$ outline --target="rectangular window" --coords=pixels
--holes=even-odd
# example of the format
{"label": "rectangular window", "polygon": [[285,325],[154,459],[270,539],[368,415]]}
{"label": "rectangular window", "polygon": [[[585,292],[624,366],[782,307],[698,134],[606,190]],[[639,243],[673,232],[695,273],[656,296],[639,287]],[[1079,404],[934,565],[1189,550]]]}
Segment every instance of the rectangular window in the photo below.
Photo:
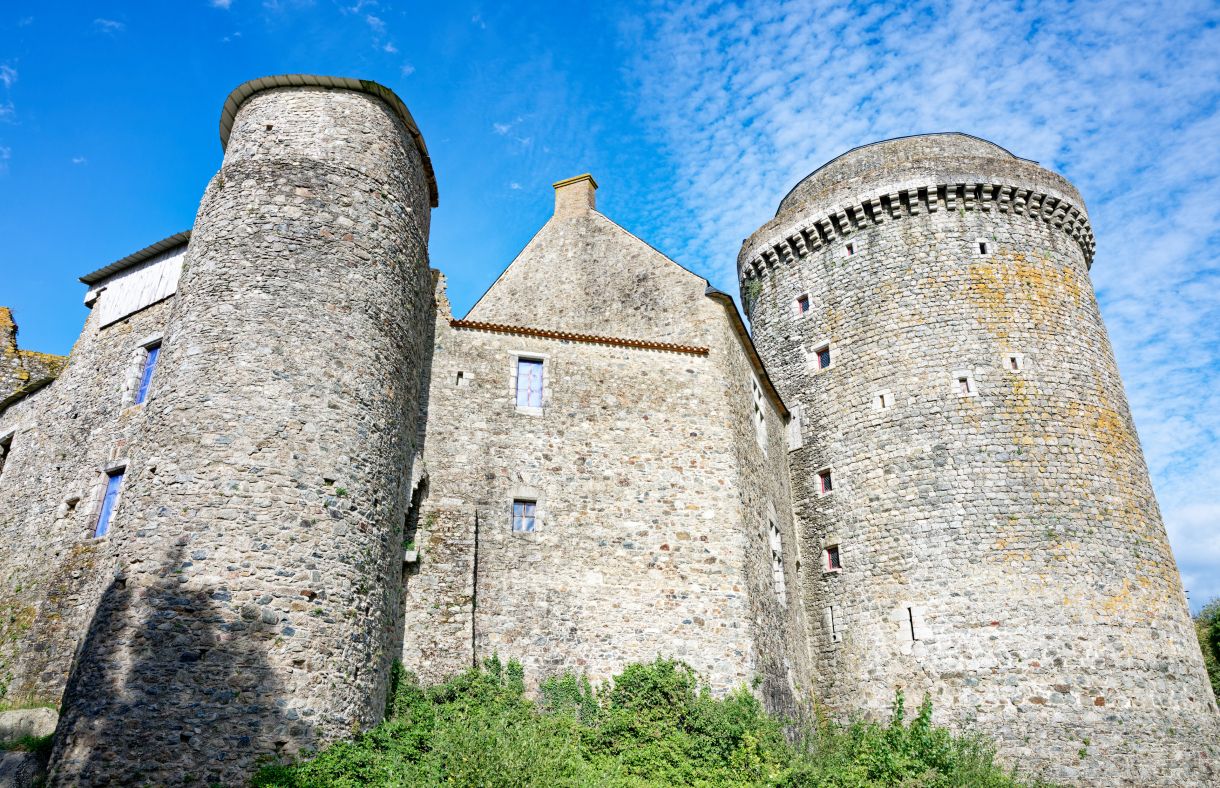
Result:
{"label": "rectangular window", "polygon": [[830,469],[826,469],[818,472],[818,490],[821,495],[829,494],[833,489],[832,475]]}
{"label": "rectangular window", "polygon": [[516,393],[516,403],[518,407],[542,408],[543,403],[543,383],[544,361],[537,359],[519,358],[517,362]]}
{"label": "rectangular window", "polygon": [[830,343],[816,347],[814,351],[815,356],[814,361],[815,365],[818,370],[823,370],[829,368],[832,363],[832,356]]}
{"label": "rectangular window", "polygon": [[765,453],[766,449],[766,434],[765,411],[765,404],[760,384],[757,378],[752,378],[753,413],[756,431],[756,438],[759,445]]}
{"label": "rectangular window", "polygon": [[842,570],[839,547],[838,545],[832,545],[827,547],[825,552],[826,560],[826,569],[830,571]]}
{"label": "rectangular window", "polygon": [[810,308],[810,297],[806,294],[798,297],[796,301],[796,311],[798,315],[802,315],[808,312]]}
{"label": "rectangular window", "polygon": [[784,574],[782,536],[774,522],[769,522],[769,542],[772,554],[773,586],[781,605],[786,605],[786,583]]}
{"label": "rectangular window", "polygon": [[108,471],[105,491],[95,530],[94,537],[98,538],[106,536],[109,530],[115,507],[122,484],[124,475],[124,468]]}
{"label": "rectangular window", "polygon": [[958,384],[958,391],[959,395],[966,396],[972,394],[972,385],[969,377],[959,377],[957,382]]}
{"label": "rectangular window", "polygon": [[512,531],[517,532],[530,533],[535,531],[536,517],[536,501],[516,499],[513,502]]}
{"label": "rectangular window", "polygon": [[137,404],[143,403],[146,399],[149,390],[149,386],[156,367],[159,356],[160,348],[160,344],[147,346],[143,367],[140,378],[139,385],[134,402]]}

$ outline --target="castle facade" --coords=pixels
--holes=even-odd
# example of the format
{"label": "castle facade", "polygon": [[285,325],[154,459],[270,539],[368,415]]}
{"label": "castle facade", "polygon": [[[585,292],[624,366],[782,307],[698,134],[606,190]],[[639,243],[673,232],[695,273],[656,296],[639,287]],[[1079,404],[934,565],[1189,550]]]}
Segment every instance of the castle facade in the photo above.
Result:
{"label": "castle facade", "polygon": [[1010,762],[1059,782],[1090,785],[1201,785],[1216,781],[1218,720],[1176,569],[1088,274],[1095,248],[1082,198],[1067,180],[977,137],[951,133],[890,140],[845,153],[803,180],[741,249],[739,274],[750,330],[731,299],[598,212],[592,176],[555,183],[555,213],[464,318],[454,318],[426,242],[438,188],[423,138],[402,100],[375,82],[291,74],[254,80],[233,91],[221,114],[222,167],[206,188],[194,227],[84,276],[91,313],[67,360],[18,349],[10,314],[0,321],[0,573],[0,663],[8,699],[63,700],[50,780],[55,785],[242,781],[262,756],[291,756],[379,722],[394,661],[433,681],[494,655],[521,660],[531,681],[567,669],[606,679],[629,662],[668,656],[688,661],[717,693],[747,685],[774,711],[886,714],[896,691],[932,697],[940,721],[989,734]]}

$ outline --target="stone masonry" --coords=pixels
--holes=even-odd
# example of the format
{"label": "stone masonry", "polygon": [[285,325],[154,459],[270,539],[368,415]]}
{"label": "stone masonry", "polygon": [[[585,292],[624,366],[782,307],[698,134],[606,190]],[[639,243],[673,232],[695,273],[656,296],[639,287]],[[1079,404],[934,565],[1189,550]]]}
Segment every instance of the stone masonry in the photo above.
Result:
{"label": "stone masonry", "polygon": [[[805,445],[791,456],[793,499],[806,556],[837,546],[842,569],[830,571],[823,560],[803,581],[817,696],[834,709],[885,711],[896,688],[931,697],[945,719],[978,727],[996,738],[1011,761],[1058,781],[1111,785],[1210,784],[1215,778],[1216,704],[1208,689],[1181,586],[1088,274],[1094,248],[1082,200],[1066,180],[983,140],[954,134],[897,139],[846,153],[801,182],[781,204],[777,217],[744,243],[739,265],[759,349],[789,405],[802,411]],[[831,492],[820,489],[823,468],[832,473]],[[817,352],[829,347],[830,365]]]}
{"label": "stone masonry", "polygon": [[718,694],[747,685],[775,712],[885,715],[897,690],[933,698],[939,721],[986,732],[1023,771],[1079,785],[1197,785],[1217,782],[1217,716],[1127,403],[1087,275],[1095,247],[1081,198],[1067,181],[988,142],[956,133],[893,140],[850,151],[803,180],[743,248],[738,263],[752,337],[732,300],[596,211],[596,184],[588,174],[555,183],[555,213],[463,319],[453,317],[441,274],[428,268],[427,231],[438,192],[425,144],[406,106],[384,86],[357,80],[287,74],[240,85],[221,112],[222,166],[206,189],[194,227],[84,276],[92,311],[68,360],[18,349],[11,312],[0,308],[0,678],[6,702],[62,702],[49,782],[54,785],[242,783],[260,757],[293,757],[381,720],[392,663],[437,681],[494,654],[523,662],[529,682],[569,669],[603,680],[629,663],[666,655],[689,662]]}

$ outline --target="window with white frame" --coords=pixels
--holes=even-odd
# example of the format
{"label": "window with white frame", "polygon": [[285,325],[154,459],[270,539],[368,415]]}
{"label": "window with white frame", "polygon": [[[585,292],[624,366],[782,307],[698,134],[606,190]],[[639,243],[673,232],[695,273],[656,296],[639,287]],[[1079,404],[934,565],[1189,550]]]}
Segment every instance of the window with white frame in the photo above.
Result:
{"label": "window with white frame", "polygon": [[955,372],[952,380],[954,393],[959,397],[970,397],[977,396],[977,390],[973,375],[974,374],[966,369]]}
{"label": "window with white frame", "polygon": [[520,533],[531,533],[535,531],[537,518],[537,501],[525,499],[514,499],[512,506],[512,531]]}
{"label": "window with white frame", "polygon": [[515,400],[517,407],[522,408],[541,409],[543,405],[544,378],[544,360],[536,358],[518,357],[516,363],[516,375]]}
{"label": "window with white frame", "polygon": [[1021,372],[1024,368],[1024,361],[1023,354],[1019,353],[1009,353],[1004,356],[1003,365],[1006,370],[1012,372]]}
{"label": "window with white frame", "polygon": [[772,569],[774,590],[781,604],[786,606],[786,584],[784,571],[782,537],[781,533],[773,520],[769,520],[769,544],[772,556]]}
{"label": "window with white frame", "polygon": [[810,297],[808,293],[805,293],[798,296],[795,300],[794,307],[796,316],[801,317],[808,313],[810,309]]}
{"label": "window with white frame", "polygon": [[145,402],[149,392],[149,388],[158,362],[162,344],[158,341],[144,347],[144,357],[138,384],[133,404],[140,404]]}
{"label": "window with white frame", "polygon": [[94,538],[101,538],[108,534],[123,482],[125,470],[124,466],[106,471],[106,481],[102,501],[94,531]]}
{"label": "window with white frame", "polygon": [[757,442],[765,454],[766,448],[766,419],[765,415],[766,405],[760,383],[756,376],[751,378],[752,387],[753,413]]}
{"label": "window with white frame", "polygon": [[979,238],[975,240],[975,253],[979,256],[985,256],[989,254],[991,250],[990,242],[987,239]]}
{"label": "window with white frame", "polygon": [[876,410],[887,410],[893,406],[894,400],[892,392],[884,390],[874,394],[873,401],[873,408]]}

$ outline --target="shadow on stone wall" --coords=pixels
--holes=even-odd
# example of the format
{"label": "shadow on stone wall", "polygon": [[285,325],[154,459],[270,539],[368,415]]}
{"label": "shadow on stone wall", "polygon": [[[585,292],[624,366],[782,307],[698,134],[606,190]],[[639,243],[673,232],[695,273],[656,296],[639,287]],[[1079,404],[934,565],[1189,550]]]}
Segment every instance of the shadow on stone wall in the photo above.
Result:
{"label": "shadow on stone wall", "polygon": [[[260,757],[290,754],[317,745],[313,725],[288,707],[289,697],[269,666],[268,650],[273,646],[278,622],[230,606],[230,595],[223,585],[207,590],[186,587],[191,560],[183,560],[187,539],[181,539],[155,572],[138,572],[113,580],[102,596],[68,681],[51,764],[51,785],[177,784],[194,781],[204,784],[243,784]],[[135,586],[135,578],[151,578],[152,584],[145,588]]]}

